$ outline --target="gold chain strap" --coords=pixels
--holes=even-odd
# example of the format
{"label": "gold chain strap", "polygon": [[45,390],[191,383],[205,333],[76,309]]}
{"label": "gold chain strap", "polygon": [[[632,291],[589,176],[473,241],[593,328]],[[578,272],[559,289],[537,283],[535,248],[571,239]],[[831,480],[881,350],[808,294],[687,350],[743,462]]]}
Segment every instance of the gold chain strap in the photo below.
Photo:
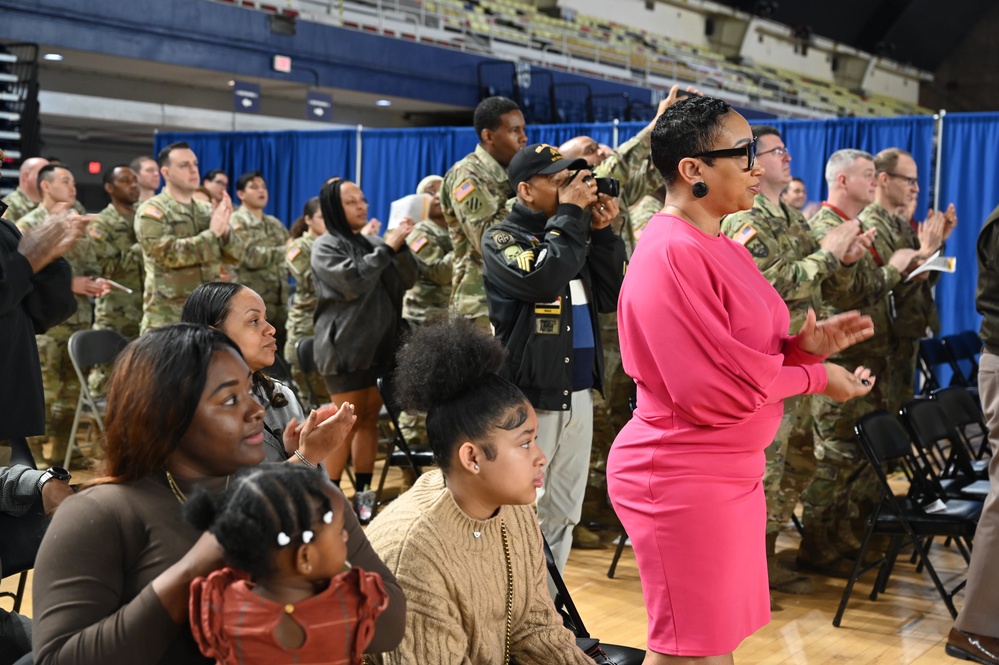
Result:
{"label": "gold chain strap", "polygon": [[502,663],[505,665],[510,662],[510,651],[512,627],[513,597],[513,576],[512,565],[509,547],[508,533],[504,522],[501,521],[501,529],[507,576],[507,598],[506,633],[504,656]]}

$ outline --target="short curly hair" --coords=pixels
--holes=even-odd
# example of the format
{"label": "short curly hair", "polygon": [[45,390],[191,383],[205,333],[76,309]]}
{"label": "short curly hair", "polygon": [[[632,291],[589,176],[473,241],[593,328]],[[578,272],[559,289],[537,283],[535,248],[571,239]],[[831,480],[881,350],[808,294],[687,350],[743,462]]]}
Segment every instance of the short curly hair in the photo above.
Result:
{"label": "short curly hair", "polygon": [[[653,162],[669,189],[678,177],[678,164],[683,159],[711,149],[713,141],[720,129],[720,119],[733,109],[725,100],[709,97],[691,96],[677,102],[668,108],[657,121],[651,134],[651,152]],[[705,158],[704,162],[711,166],[712,160]]]}

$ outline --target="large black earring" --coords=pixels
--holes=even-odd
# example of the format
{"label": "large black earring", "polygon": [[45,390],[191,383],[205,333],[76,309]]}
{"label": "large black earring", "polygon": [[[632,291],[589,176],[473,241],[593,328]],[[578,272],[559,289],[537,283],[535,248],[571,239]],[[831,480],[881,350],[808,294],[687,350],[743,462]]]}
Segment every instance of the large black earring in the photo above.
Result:
{"label": "large black earring", "polygon": [[708,193],[708,186],[703,182],[696,182],[692,187],[692,194],[697,198],[701,198],[705,197]]}

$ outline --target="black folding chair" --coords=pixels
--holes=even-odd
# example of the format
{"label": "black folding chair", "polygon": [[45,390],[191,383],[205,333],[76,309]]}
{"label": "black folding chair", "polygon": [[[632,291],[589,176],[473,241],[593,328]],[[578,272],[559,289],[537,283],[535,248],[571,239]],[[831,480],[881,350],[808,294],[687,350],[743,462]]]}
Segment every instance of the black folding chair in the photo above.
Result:
{"label": "black folding chair", "polygon": [[936,338],[920,339],[917,357],[917,371],[920,382],[920,394],[927,395],[943,386],[939,373],[939,368],[949,366],[948,355],[941,340]]}
{"label": "black folding chair", "polygon": [[[950,499],[939,512],[929,512],[923,509],[938,499],[932,487],[926,483],[920,460],[914,453],[910,438],[896,417],[884,411],[876,411],[861,418],[855,425],[855,433],[881,485],[879,501],[869,518],[861,546],[833,621],[834,626],[839,627],[855,583],[869,570],[878,567],[878,575],[870,595],[871,601],[886,590],[888,581],[896,560],[903,546],[910,543],[952,617],[957,616],[952,597],[964,587],[965,580],[950,590],[945,587],[928,556],[927,547],[933,537],[953,538],[966,562],[970,559],[971,542],[981,511],[981,502]],[[905,498],[894,495],[883,467],[890,462],[901,466],[910,482],[910,488]],[[864,563],[871,539],[874,534],[884,534],[890,538],[886,553],[871,564]]]}
{"label": "black folding chair", "polygon": [[613,579],[616,571],[616,568],[623,553],[624,548],[628,545],[629,538],[623,526],[618,537],[617,546],[607,573],[608,578]]}
{"label": "black folding chair", "polygon": [[545,539],[543,543],[548,572],[557,591],[555,606],[562,618],[565,625],[576,637],[578,646],[597,663],[603,663],[611,665],[641,665],[647,652],[635,648],[602,643],[588,632],[559,571],[549,545]]}
{"label": "black folding chair", "polygon": [[917,399],[906,402],[901,411],[903,420],[916,445],[916,451],[922,461],[927,479],[948,497],[983,500],[989,491],[988,467],[973,459],[971,451],[950,422],[946,411],[938,400]]}
{"label": "black folding chair", "polygon": [[950,385],[962,385],[972,387],[977,386],[978,360],[982,347],[982,342],[974,331],[966,331],[958,334],[944,336],[941,340],[946,353],[948,361],[954,373],[955,380]]}
{"label": "black folding chair", "polygon": [[391,432],[388,441],[388,449],[376,492],[375,501],[376,508],[382,504],[382,494],[389,467],[409,468],[416,478],[420,476],[424,467],[435,466],[435,462],[432,450],[426,446],[410,446],[403,435],[398,419],[400,411],[396,403],[393,383],[389,375],[378,379],[377,386],[390,422]]}
{"label": "black folding chair", "polygon": [[[946,387],[933,392],[930,398],[941,404],[949,421],[955,428],[972,454],[976,461],[983,461],[984,456],[991,456],[991,449],[988,443],[989,430],[980,404],[973,394],[961,387]],[[982,469],[987,463],[979,465]]]}
{"label": "black folding chair", "polygon": [[101,329],[76,331],[68,340],[68,352],[80,386],[80,391],[63,466],[69,468],[73,452],[77,449],[77,431],[82,418],[89,417],[95,421],[99,431],[103,434],[104,428],[102,414],[106,408],[106,399],[93,396],[88,387],[87,375],[90,369],[97,366],[112,364],[129,341],[115,330]]}

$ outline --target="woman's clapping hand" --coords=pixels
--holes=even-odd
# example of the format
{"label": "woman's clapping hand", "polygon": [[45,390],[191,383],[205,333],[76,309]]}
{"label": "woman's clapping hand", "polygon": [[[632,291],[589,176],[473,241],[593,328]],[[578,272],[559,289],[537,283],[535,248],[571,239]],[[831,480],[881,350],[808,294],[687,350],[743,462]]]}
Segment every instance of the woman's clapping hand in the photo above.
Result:
{"label": "woman's clapping hand", "polygon": [[821,394],[841,402],[866,395],[872,391],[876,378],[869,369],[863,366],[859,366],[852,373],[839,365],[828,362],[824,364],[827,374],[827,387]]}
{"label": "woman's clapping hand", "polygon": [[851,311],[836,315],[822,321],[817,321],[814,310],[810,308],[798,336],[798,346],[804,351],[817,356],[828,357],[846,348],[870,338],[875,334],[872,318],[857,311]]}
{"label": "woman's clapping hand", "polygon": [[296,449],[313,464],[318,464],[339,447],[346,443],[356,420],[354,413],[354,407],[351,403],[345,402],[338,407],[331,404],[312,411],[304,422],[299,426],[295,418],[289,422],[283,433],[283,441],[287,452],[292,455]]}

